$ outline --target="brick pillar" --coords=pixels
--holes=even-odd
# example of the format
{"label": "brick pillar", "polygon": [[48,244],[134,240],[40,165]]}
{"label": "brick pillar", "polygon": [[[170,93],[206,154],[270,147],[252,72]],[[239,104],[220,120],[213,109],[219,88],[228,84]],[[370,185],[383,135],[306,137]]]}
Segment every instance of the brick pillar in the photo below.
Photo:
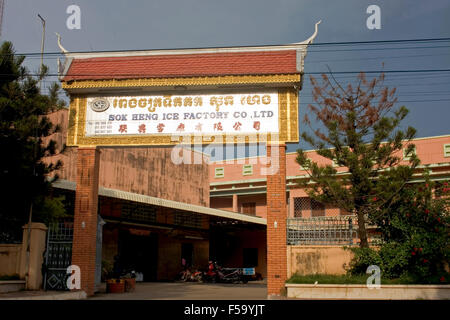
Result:
{"label": "brick pillar", "polygon": [[232,200],[233,206],[233,211],[235,212],[239,212],[238,201],[238,196],[237,194],[233,194],[232,198],[233,202]]}
{"label": "brick pillar", "polygon": [[76,265],[80,267],[81,277],[81,290],[84,290],[88,296],[94,295],[95,281],[97,221],[98,194],[99,180],[99,150],[95,148],[78,148],[77,159],[77,169],[75,205],[74,230],[72,253],[72,265]]}
{"label": "brick pillar", "polygon": [[268,172],[267,179],[267,274],[267,286],[268,298],[275,298],[283,293],[285,286],[285,282],[287,279],[287,257],[286,234],[287,203],[286,198],[286,146],[283,144],[267,144],[267,156],[269,160],[268,165],[272,169]]}

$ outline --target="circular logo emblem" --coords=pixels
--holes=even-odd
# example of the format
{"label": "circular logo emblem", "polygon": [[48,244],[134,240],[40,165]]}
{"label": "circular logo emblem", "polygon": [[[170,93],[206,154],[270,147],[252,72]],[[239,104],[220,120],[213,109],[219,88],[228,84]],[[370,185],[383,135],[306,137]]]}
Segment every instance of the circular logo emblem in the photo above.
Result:
{"label": "circular logo emblem", "polygon": [[90,104],[91,109],[96,112],[103,112],[107,110],[109,108],[110,104],[108,100],[104,98],[96,98],[98,99],[94,99]]}

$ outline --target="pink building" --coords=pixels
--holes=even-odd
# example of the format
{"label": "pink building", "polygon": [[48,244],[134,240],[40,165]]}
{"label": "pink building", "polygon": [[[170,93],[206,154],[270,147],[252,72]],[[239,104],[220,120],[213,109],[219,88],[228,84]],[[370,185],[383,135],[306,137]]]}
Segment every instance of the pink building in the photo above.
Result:
{"label": "pink building", "polygon": [[[210,206],[214,208],[249,214],[266,218],[266,176],[262,174],[266,163],[266,156],[212,162],[209,167],[210,187]],[[297,185],[296,181],[303,178],[307,178],[307,174],[296,162],[296,152],[286,153],[287,162],[286,167],[286,180],[288,204],[288,217],[296,217],[335,216],[349,214],[338,208],[329,207],[310,199],[304,190]],[[415,182],[421,181],[420,172],[427,168],[431,170],[431,179],[436,181],[450,178],[450,135],[414,139],[417,155],[421,161]],[[332,163],[328,160],[318,155],[312,150],[307,152],[312,160],[325,164]],[[337,168],[337,172],[347,172],[346,168]],[[400,155],[405,159],[405,155]]]}

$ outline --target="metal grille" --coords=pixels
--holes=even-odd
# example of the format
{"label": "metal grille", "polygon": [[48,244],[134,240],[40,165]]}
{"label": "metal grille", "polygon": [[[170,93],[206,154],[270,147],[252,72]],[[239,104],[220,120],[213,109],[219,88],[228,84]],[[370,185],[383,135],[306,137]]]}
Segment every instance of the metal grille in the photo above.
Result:
{"label": "metal grille", "polygon": [[295,197],[294,200],[294,217],[301,217],[303,216],[302,213],[303,212],[311,210],[310,198],[306,197]]}
{"label": "metal grille", "polygon": [[202,228],[202,224],[203,220],[202,219],[202,215],[185,212],[175,212],[174,215],[174,224],[176,225],[195,228]]}
{"label": "metal grille", "polygon": [[45,260],[44,288],[52,290],[67,290],[66,282],[68,275],[66,272],[67,267],[71,265],[73,232],[73,221],[62,221],[56,223],[50,224],[48,231],[47,242],[47,248]]}
{"label": "metal grille", "polygon": [[311,199],[311,215],[312,217],[325,216],[325,205],[313,199]]}
{"label": "metal grille", "polygon": [[312,217],[325,216],[325,205],[311,198],[307,197],[298,197],[294,198],[294,217]]}
{"label": "metal grille", "polygon": [[154,207],[130,202],[123,202],[122,209],[122,217],[132,220],[136,220],[146,222],[156,222],[156,211]]}
{"label": "metal grille", "polygon": [[356,216],[338,216],[334,217],[323,217],[301,218],[291,218],[287,219],[287,245],[351,245],[356,237],[356,230],[353,226],[353,221],[356,220]]}

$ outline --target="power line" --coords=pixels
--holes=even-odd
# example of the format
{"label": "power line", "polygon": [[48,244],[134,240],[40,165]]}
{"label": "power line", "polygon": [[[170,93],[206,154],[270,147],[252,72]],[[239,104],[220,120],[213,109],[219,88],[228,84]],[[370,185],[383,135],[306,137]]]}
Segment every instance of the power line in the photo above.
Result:
{"label": "power line", "polygon": [[[362,73],[371,74],[382,73],[386,74],[393,73],[429,73],[446,72],[450,72],[450,69],[414,69],[410,70],[370,70],[348,71],[328,71],[306,72],[302,73],[305,75],[338,74],[357,74]],[[131,73],[117,73],[108,76],[119,77],[125,77],[144,76],[140,75]],[[88,73],[84,74],[77,74],[73,76],[79,77],[98,76],[104,76],[104,74],[96,73]],[[49,72],[48,76],[58,76],[58,74],[50,74]],[[12,74],[0,74],[0,76],[7,76]],[[29,73],[32,75],[37,76],[38,74]],[[71,75],[70,73],[65,75],[66,77]]]}
{"label": "power line", "polygon": [[313,43],[308,45],[310,45],[314,46],[335,45],[345,45],[366,44],[372,44],[393,43],[399,43],[420,42],[433,42],[450,41],[450,38],[418,38],[414,39],[406,39],[386,40],[382,40],[364,41],[360,41],[338,42],[331,42]]}
{"label": "power line", "polygon": [[333,62],[347,61],[364,60],[369,60],[390,59],[406,58],[419,57],[440,56],[450,56],[450,53],[446,53],[442,54],[434,54],[414,55],[393,56],[389,56],[369,57],[352,58],[346,59],[336,59],[316,60],[310,60],[306,62],[308,63],[312,63]]}
{"label": "power line", "polygon": [[450,46],[450,45],[445,45],[447,46],[426,46],[406,47],[401,47],[397,48],[393,47],[383,48],[362,48],[342,49],[337,49],[317,50],[308,50],[308,54],[310,52],[338,52],[359,51],[377,51],[384,50],[382,51],[391,50],[395,50],[416,49],[430,49],[445,48],[449,48]]}
{"label": "power line", "polygon": [[[405,39],[389,40],[367,41],[338,42],[311,43],[309,46],[333,46],[356,45],[373,45],[392,44],[399,43],[397,44],[412,43],[441,43],[450,41],[450,38],[430,38],[428,39]],[[136,49],[114,50],[95,51],[95,53],[127,52],[153,51],[168,50],[182,50],[205,49],[212,49],[223,48],[221,47],[206,47],[204,48],[181,48],[159,49]],[[348,49],[336,50],[339,51],[346,51],[375,50],[405,49],[418,49],[423,48],[427,49],[432,48],[448,48],[450,45],[444,46],[427,46],[395,48],[378,48]],[[16,55],[23,55],[27,56],[40,55],[40,52],[30,52],[28,53],[16,53]],[[65,53],[57,52],[48,52],[44,55],[57,55],[61,56]],[[92,53],[92,51],[77,51],[69,53],[73,54],[79,54]],[[258,45],[253,46],[231,46],[226,48],[235,48],[258,47]],[[263,47],[268,47],[285,46],[285,44],[281,45],[266,45]],[[318,51],[312,50],[307,50],[310,52],[326,52],[330,50],[322,50]]]}
{"label": "power line", "polygon": [[[336,59],[314,60],[309,60],[308,59],[307,64],[314,63],[339,62],[360,60],[362,61],[369,60],[392,59],[401,59],[408,58],[425,57],[446,56],[450,56],[450,53],[437,53],[435,54],[410,55],[389,56],[367,57],[363,57],[343,59]],[[44,57],[44,60],[54,60],[58,58],[57,56],[52,56],[54,57]],[[30,56],[26,59],[31,60],[36,59],[40,59],[40,57],[38,56]]]}
{"label": "power line", "polygon": [[327,71],[321,72],[306,72],[303,74],[353,74],[358,73],[358,74],[362,72],[365,73],[395,73],[409,73],[438,72],[450,72],[450,69],[427,69],[419,70],[421,69],[417,69],[413,70],[378,70],[358,71],[341,71],[331,72]]}

